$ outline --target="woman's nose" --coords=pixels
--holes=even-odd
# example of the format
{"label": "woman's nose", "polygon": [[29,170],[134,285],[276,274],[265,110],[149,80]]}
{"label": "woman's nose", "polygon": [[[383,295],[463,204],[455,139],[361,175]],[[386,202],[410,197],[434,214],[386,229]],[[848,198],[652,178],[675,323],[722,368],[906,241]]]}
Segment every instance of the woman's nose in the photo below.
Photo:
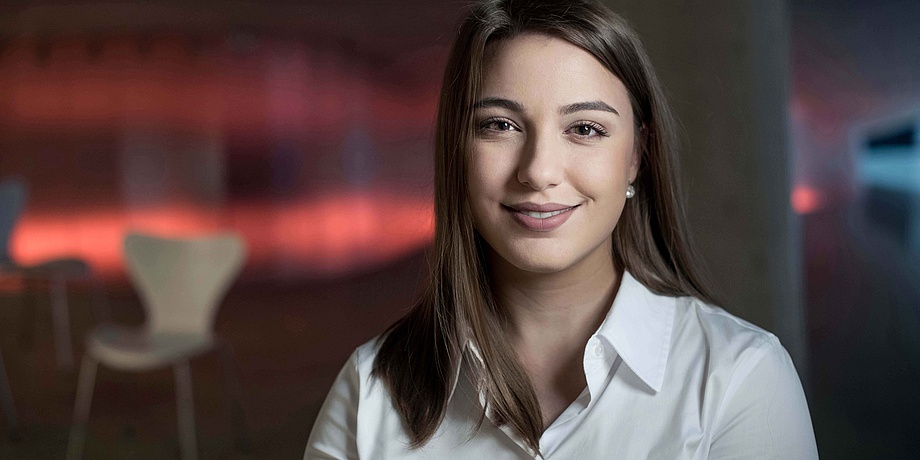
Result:
{"label": "woman's nose", "polygon": [[559,185],[563,179],[565,170],[564,157],[561,146],[555,144],[551,135],[530,135],[527,139],[520,155],[517,176],[517,180],[522,184],[539,191]]}

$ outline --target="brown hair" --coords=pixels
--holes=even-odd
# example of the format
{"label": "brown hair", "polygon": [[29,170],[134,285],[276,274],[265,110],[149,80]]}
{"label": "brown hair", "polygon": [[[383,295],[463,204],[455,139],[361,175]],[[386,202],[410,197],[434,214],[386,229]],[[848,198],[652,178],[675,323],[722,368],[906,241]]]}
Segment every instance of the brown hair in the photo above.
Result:
{"label": "brown hair", "polygon": [[428,288],[407,315],[388,329],[380,344],[373,373],[386,384],[397,410],[403,417],[413,448],[426,444],[443,420],[465,340],[474,342],[484,363],[475,375],[498,424],[507,424],[537,453],[543,428],[541,410],[529,378],[518,362],[502,330],[501,312],[491,293],[483,250],[485,244],[474,228],[467,196],[465,161],[469,139],[473,132],[473,105],[479,91],[484,57],[489,44],[527,32],[546,34],[566,40],[588,51],[623,83],[630,96],[641,159],[640,171],[634,184],[638,194],[627,202],[613,233],[613,262],[618,269],[625,269],[652,291],[668,296],[695,296],[704,300],[711,299],[695,271],[694,256],[689,246],[682,206],[678,199],[675,167],[676,127],[661,87],[639,40],[624,20],[600,4],[590,1],[490,0],[475,5],[461,26],[447,63],[438,110],[435,157],[435,239]]}

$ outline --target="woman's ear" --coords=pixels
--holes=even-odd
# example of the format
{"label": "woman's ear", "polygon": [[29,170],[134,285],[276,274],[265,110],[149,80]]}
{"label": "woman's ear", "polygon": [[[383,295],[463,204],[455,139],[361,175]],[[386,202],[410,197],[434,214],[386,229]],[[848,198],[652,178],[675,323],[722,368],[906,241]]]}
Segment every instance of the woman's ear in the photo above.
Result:
{"label": "woman's ear", "polygon": [[632,183],[636,178],[641,164],[643,153],[648,140],[648,130],[647,125],[643,124],[639,129],[638,137],[636,135],[636,144],[633,150],[629,165],[629,183]]}

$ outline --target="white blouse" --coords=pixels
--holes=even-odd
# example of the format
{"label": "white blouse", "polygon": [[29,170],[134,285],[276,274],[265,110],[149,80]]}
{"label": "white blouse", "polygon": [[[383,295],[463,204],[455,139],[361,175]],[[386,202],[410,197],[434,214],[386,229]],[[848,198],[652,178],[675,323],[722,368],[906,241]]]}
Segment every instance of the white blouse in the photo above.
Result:
{"label": "white blouse", "polygon": [[[625,271],[621,285],[611,308],[599,329],[589,340],[584,353],[584,369],[588,387],[544,432],[540,440],[541,453],[545,459],[818,459],[810,416],[802,388],[790,357],[774,335],[692,297],[670,297],[654,294]],[[475,430],[484,399],[470,377],[469,362],[462,363],[445,418],[433,438],[420,449],[410,449],[404,426],[384,385],[370,374],[377,351],[376,338],[355,350],[334,383],[314,425],[306,447],[304,459],[529,459],[537,456],[508,427],[496,427],[488,418]],[[467,346],[463,360],[479,359],[473,347]]]}

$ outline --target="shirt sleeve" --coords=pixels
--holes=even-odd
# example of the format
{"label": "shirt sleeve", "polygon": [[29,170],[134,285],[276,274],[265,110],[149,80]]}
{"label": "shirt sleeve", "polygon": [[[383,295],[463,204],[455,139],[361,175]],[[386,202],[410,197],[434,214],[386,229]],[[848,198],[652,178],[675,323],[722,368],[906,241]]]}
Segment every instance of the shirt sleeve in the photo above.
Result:
{"label": "shirt sleeve", "polygon": [[745,372],[742,365],[735,371],[737,380],[730,383],[716,427],[710,448],[709,459],[818,459],[818,454],[810,416],[802,386],[790,357],[774,335],[770,337],[751,357],[752,366],[748,366],[749,371]]}
{"label": "shirt sleeve", "polygon": [[350,459],[358,459],[356,440],[357,417],[360,385],[360,381],[357,366],[356,351],[351,356],[336,378],[326,399],[320,410],[308,440],[303,460]]}

